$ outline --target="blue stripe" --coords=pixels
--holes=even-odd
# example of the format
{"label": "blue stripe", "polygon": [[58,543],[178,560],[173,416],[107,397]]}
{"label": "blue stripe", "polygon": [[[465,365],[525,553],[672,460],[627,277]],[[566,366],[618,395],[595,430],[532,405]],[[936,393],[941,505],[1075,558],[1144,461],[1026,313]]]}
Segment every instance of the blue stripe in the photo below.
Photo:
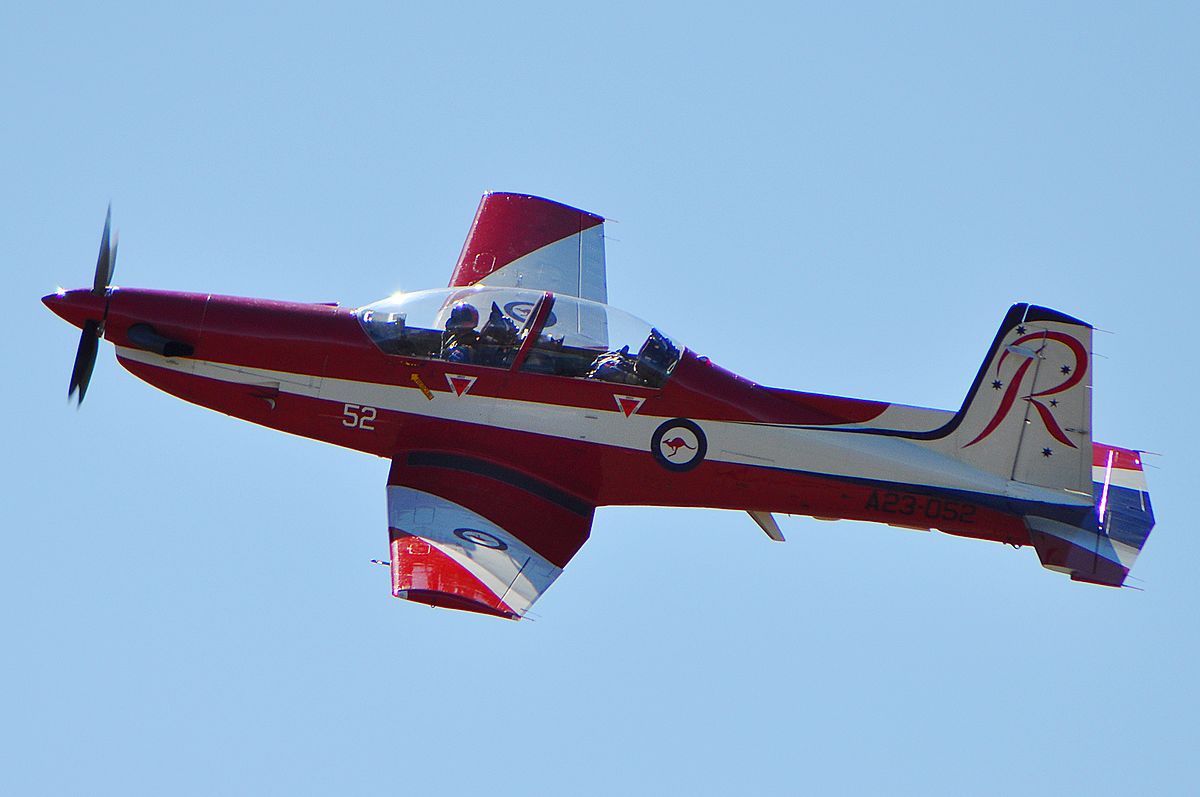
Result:
{"label": "blue stripe", "polygon": [[[1106,521],[1103,531],[1108,537],[1140,550],[1144,545],[1154,525],[1154,519],[1149,493],[1130,488],[1110,485],[1108,489],[1105,516],[1101,521]],[[1093,484],[1097,514],[1100,510],[1100,502],[1103,495],[1103,484],[1098,482]]]}

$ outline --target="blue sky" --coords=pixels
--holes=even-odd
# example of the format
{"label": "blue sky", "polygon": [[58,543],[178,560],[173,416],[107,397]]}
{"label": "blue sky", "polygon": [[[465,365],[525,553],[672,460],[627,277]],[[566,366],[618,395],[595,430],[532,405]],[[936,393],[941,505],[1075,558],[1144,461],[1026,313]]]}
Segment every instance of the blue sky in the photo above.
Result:
{"label": "blue sky", "polygon": [[[1008,4],[996,7],[848,5],[835,11],[778,6],[511,5],[420,10],[387,4],[189,6],[64,4],[4,8],[1,216],[10,307],[1,344],[9,374],[0,589],[6,632],[0,790],[10,794],[613,793],[1185,793],[1195,783],[1198,538],[1184,506],[1194,494],[1194,302],[1200,234],[1197,14],[1188,4]],[[77,335],[37,302],[55,287],[89,284],[106,202],[122,235],[117,284],[362,305],[394,291],[444,285],[481,192],[491,189],[539,193],[607,215],[610,299],[724,365],[767,384],[946,408],[957,407],[1008,304],[1027,299],[1082,317],[1098,326],[1094,432],[1099,440],[1161,452],[1148,473],[1159,523],[1134,571],[1144,592],[1081,586],[1040,568],[1032,551],[869,525],[782,518],[787,545],[771,544],[744,514],[621,507],[599,511],[591,540],[536,608],[538,622],[513,624],[394,601],[385,570],[367,562],[386,553],[384,461],[272,432],[181,403],[136,381],[104,350],[80,412],[64,400]]]}

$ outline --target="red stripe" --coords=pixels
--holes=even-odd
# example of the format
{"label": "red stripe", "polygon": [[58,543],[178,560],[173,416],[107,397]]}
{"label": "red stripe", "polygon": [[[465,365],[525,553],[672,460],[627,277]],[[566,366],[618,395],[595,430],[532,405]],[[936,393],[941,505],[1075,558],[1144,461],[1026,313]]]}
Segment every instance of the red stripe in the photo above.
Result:
{"label": "red stripe", "polygon": [[1063,333],[1052,331],[1048,331],[1035,336],[1030,335],[1015,342],[1016,345],[1035,337],[1040,338],[1044,337],[1062,343],[1070,348],[1076,359],[1076,365],[1073,373],[1063,382],[1051,388],[1037,392],[1032,396],[1039,397],[1061,393],[1073,387],[1082,380],[1088,366],[1088,355],[1082,344],[1074,337]]}
{"label": "red stripe", "polygon": [[[1086,371],[1088,363],[1088,355],[1082,344],[1075,338],[1064,333],[1049,330],[1028,334],[1019,338],[1013,342],[1012,346],[1018,346],[1024,343],[1036,341],[1054,340],[1064,344],[1072,351],[1076,360],[1074,371],[1068,378],[1058,385],[1031,395],[1038,397],[1060,393],[1072,388],[1081,381]],[[1011,351],[1007,347],[997,363],[996,369],[997,375],[1003,363]]]}
{"label": "red stripe", "polygon": [[1029,402],[1036,408],[1042,419],[1049,433],[1057,440],[1073,448],[1078,448],[1075,444],[1067,438],[1048,408],[1040,402],[1028,396],[1025,400]]}
{"label": "red stripe", "polygon": [[965,448],[975,444],[989,435],[997,428],[1007,415],[1013,404],[1024,375],[1033,360],[1025,360],[1014,375],[1004,396],[992,419],[978,436],[962,447]]}
{"label": "red stripe", "polygon": [[585,211],[535,196],[507,193],[490,193],[482,198],[450,281],[450,288],[475,284],[493,272],[526,255],[562,239],[603,224],[604,218]]}
{"label": "red stripe", "polygon": [[416,372],[435,394],[451,393],[445,373],[478,377],[468,394],[617,412],[612,393],[619,387],[620,393],[646,398],[640,414],[757,422],[813,425],[866,422],[882,413],[889,404],[769,388],[757,385],[687,351],[664,390],[531,373],[513,378],[509,370],[384,354],[368,337],[350,309],[331,306],[134,289],[116,290],[109,311],[105,338],[118,345],[132,346],[125,333],[133,323],[151,323],[160,334],[196,345],[195,358],[229,365],[262,368],[298,374],[384,384],[417,390],[409,378]]}
{"label": "red stripe", "polygon": [[[416,591],[423,602],[456,608],[515,616],[515,612],[481,581],[452,558],[422,538],[401,530],[390,528],[392,588],[394,596],[403,591]],[[456,601],[438,603],[436,597],[438,593],[460,599]],[[474,603],[479,608],[471,608]]]}
{"label": "red stripe", "polygon": [[1143,471],[1140,452],[1099,443],[1094,443],[1093,448],[1093,466],[1106,467],[1108,463],[1108,457],[1110,450],[1113,454],[1112,468],[1139,471]]}

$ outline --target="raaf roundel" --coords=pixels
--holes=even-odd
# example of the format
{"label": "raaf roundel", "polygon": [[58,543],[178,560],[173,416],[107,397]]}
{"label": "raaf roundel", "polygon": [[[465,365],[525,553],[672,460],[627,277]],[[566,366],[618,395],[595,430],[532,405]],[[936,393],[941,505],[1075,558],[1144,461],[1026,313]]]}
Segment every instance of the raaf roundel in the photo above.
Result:
{"label": "raaf roundel", "polygon": [[83,330],[68,392],[83,401],[101,338],[114,344],[118,361],[136,376],[181,398],[252,422],[391,459],[387,491],[392,594],[415,602],[514,619],[524,616],[588,539],[595,509],[607,505],[661,505],[745,510],[772,539],[784,540],[773,513],[871,521],[1033,547],[1044,566],[1080,581],[1121,587],[1154,522],[1139,451],[1092,442],[1092,326],[1062,312],[1023,303],[1009,308],[958,411],[944,411],[766,387],[733,375],[656,328],[607,304],[603,217],[545,199],[510,192],[484,195],[447,288],[398,294],[360,308],[113,287],[116,250],[106,219],[93,287],[44,296],[47,307]]}

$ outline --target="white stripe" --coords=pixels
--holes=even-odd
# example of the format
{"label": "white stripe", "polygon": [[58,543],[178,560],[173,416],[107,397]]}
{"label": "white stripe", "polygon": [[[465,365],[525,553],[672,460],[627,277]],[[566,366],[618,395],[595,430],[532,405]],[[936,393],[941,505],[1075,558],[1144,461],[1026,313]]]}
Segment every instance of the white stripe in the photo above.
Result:
{"label": "white stripe", "polygon": [[579,233],[573,234],[526,254],[485,276],[478,283],[491,286],[524,288],[573,296],[605,304],[607,300],[603,225],[597,225]]}
{"label": "white stripe", "polygon": [[[709,460],[761,467],[765,458],[780,468],[832,476],[960,490],[1056,504],[1091,505],[1093,497],[1007,480],[902,438],[849,434],[830,431],[697,419],[708,438]],[[443,392],[430,402],[415,388],[353,380],[325,378],[194,360],[185,361],[195,375],[241,384],[279,384],[280,391],[341,403],[352,403],[386,410],[647,452],[653,432],[667,417],[637,413],[627,419],[616,407],[607,411],[467,394],[457,400]],[[118,357],[181,372],[180,362],[146,351],[118,347]]]}
{"label": "white stripe", "polygon": [[1112,467],[1115,452],[1109,449],[1107,463],[1105,468],[1101,499],[1099,505],[1098,515],[1101,523],[1105,522],[1104,517],[1107,501],[1108,491],[1111,477]]}
{"label": "white stripe", "polygon": [[1102,466],[1093,466],[1092,473],[1094,482],[1103,484],[1107,482],[1113,486],[1121,487],[1146,492],[1148,488],[1144,473],[1142,471],[1125,469],[1117,467],[1113,468],[1110,475],[1106,475],[1106,469]]}

